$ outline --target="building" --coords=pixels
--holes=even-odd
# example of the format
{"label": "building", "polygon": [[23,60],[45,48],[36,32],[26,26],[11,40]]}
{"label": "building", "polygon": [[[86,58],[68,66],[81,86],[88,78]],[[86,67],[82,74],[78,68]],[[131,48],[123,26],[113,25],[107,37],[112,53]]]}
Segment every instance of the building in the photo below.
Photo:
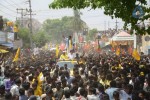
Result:
{"label": "building", "polygon": [[150,35],[147,34],[147,35],[142,36],[142,45],[140,49],[141,49],[141,53],[142,52],[146,55],[150,54]]}

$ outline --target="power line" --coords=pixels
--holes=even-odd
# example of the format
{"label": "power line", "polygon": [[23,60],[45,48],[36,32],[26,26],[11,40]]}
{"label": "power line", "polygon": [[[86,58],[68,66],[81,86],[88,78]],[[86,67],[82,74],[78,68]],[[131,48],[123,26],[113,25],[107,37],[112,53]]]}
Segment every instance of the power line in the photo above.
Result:
{"label": "power line", "polygon": [[[19,8],[15,9],[18,11],[16,12],[21,14],[21,26],[23,27],[24,20],[23,22],[24,11],[27,11],[27,9]],[[19,11],[20,11],[20,12],[19,13]]]}
{"label": "power line", "polygon": [[0,11],[0,12],[4,12],[3,13],[8,15],[12,17],[15,17],[16,19],[16,16],[14,16],[1,10]]}
{"label": "power line", "polygon": [[16,13],[17,12],[7,7],[0,3],[0,5],[7,9],[8,10],[9,10]]}
{"label": "power line", "polygon": [[21,8],[21,6],[19,5],[17,5],[17,3],[11,0],[8,0],[17,7]]}

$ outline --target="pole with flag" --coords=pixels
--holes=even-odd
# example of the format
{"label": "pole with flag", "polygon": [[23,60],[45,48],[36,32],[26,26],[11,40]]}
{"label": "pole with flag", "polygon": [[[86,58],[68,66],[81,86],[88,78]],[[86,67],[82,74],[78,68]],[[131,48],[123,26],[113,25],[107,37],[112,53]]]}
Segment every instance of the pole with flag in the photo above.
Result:
{"label": "pole with flag", "polygon": [[20,48],[18,48],[15,56],[13,60],[13,62],[17,62],[19,59],[20,52]]}

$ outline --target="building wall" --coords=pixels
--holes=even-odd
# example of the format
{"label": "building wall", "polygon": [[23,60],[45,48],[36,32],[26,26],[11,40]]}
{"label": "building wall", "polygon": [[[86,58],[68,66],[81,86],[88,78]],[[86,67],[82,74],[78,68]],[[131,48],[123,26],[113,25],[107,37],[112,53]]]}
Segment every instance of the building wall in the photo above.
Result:
{"label": "building wall", "polygon": [[148,49],[150,49],[150,41],[145,41],[145,37],[148,36],[150,37],[150,35],[145,35],[143,36],[142,37],[142,44],[141,51],[145,54],[147,55],[148,53]]}

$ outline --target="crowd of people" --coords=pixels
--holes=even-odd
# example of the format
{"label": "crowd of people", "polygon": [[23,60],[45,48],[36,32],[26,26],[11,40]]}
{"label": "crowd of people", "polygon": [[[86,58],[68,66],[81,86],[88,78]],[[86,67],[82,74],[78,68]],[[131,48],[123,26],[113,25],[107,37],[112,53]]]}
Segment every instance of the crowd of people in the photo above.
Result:
{"label": "crowd of people", "polygon": [[[142,56],[140,61],[137,61],[129,54],[116,56],[115,54],[98,54],[100,53],[94,54],[85,54],[81,55],[75,54],[74,60],[77,60],[77,64],[75,64],[73,69],[70,69],[69,69],[67,65],[59,66],[57,64],[58,59],[55,57],[55,53],[51,52],[41,52],[36,55],[28,54],[22,55],[18,62],[13,62],[13,57],[15,56],[10,53],[2,56],[1,55],[0,62],[0,100],[150,100],[150,56]],[[73,71],[73,74],[69,74],[71,70]]]}

